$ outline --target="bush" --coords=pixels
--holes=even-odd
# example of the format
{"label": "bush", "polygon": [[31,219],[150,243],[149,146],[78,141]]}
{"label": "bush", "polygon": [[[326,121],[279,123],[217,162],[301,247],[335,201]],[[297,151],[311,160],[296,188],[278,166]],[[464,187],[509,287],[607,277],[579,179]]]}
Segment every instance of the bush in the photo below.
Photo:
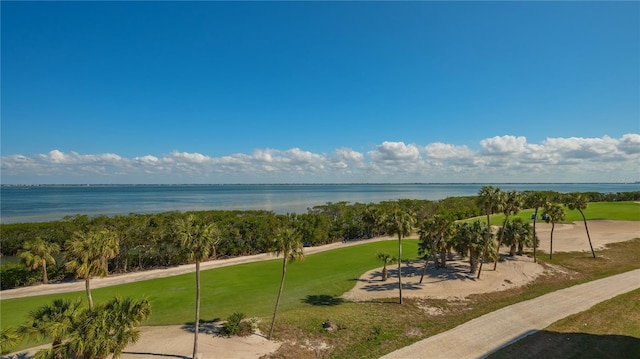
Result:
{"label": "bush", "polygon": [[24,265],[16,263],[11,264],[7,264],[0,266],[0,287],[2,290],[14,288],[22,286],[28,286],[42,281],[42,271],[29,271]]}
{"label": "bush", "polygon": [[[28,286],[42,282],[42,268],[34,271],[28,270],[22,263],[11,263],[9,264],[4,264],[0,266],[0,289],[2,290],[15,288],[24,286]],[[48,270],[49,281],[53,282],[65,279],[67,274],[63,265],[49,265]]]}
{"label": "bush", "polygon": [[251,322],[242,320],[245,319],[245,314],[243,313],[236,312],[229,316],[220,333],[228,337],[236,335],[244,337],[253,334],[253,327]]}

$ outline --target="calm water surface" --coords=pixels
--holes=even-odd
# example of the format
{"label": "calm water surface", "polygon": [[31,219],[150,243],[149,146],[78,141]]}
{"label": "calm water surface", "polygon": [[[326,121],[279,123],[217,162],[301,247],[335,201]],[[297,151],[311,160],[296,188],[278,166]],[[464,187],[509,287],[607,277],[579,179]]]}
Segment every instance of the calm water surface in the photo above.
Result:
{"label": "calm water surface", "polygon": [[[387,200],[408,199],[418,199],[437,200],[455,196],[476,195],[483,184],[342,184],[318,185],[304,184],[295,185],[119,185],[87,186],[0,186],[0,223],[35,222],[56,220],[68,215],[84,214],[91,215],[109,215],[137,213],[156,213],[169,211],[206,210],[214,209],[227,210],[266,210],[281,214],[290,213],[304,213],[313,206],[344,201],[351,203],[376,203]],[[503,190],[551,190],[563,193],[572,192],[624,192],[640,190],[640,183],[628,184],[492,184]]]}

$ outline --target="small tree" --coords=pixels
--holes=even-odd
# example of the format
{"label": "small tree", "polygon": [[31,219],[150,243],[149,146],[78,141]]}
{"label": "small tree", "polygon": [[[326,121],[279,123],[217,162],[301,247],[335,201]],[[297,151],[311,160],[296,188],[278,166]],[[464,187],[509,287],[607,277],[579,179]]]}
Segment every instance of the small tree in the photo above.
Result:
{"label": "small tree", "polygon": [[196,358],[198,346],[199,323],[200,307],[200,262],[208,258],[213,247],[217,244],[220,239],[217,227],[214,223],[209,224],[201,223],[197,223],[193,215],[190,215],[185,218],[178,219],[175,223],[176,234],[180,244],[186,251],[188,256],[191,260],[195,260],[196,272],[195,270],[196,280],[196,293],[194,335],[194,344],[192,357]]}
{"label": "small tree", "polygon": [[76,232],[73,239],[65,243],[66,251],[65,255],[66,261],[65,265],[68,271],[75,272],[77,277],[85,280],[85,287],[88,301],[89,309],[93,310],[94,306],[91,291],[90,280],[92,276],[97,276],[104,277],[108,275],[108,260],[116,257],[119,251],[119,244],[117,236],[112,232],[108,230],[93,229],[81,232]]}
{"label": "small tree", "polygon": [[589,232],[588,230],[587,221],[583,211],[588,207],[588,201],[586,197],[580,194],[573,194],[575,195],[570,195],[565,198],[565,205],[571,210],[578,210],[581,215],[583,219],[584,224],[589,243],[593,258],[597,258],[591,241]]}
{"label": "small tree", "polygon": [[[505,217],[502,228],[506,227],[510,215],[514,215],[518,213],[522,204],[522,196],[519,192],[515,191],[509,191],[503,196],[502,209],[503,213]],[[499,251],[503,240],[504,230],[499,233],[498,245],[496,249],[496,258],[494,262],[494,270],[496,270],[499,257]]]}
{"label": "small tree", "polygon": [[48,276],[47,265],[50,264],[52,265],[56,263],[53,253],[59,253],[60,249],[59,244],[47,242],[39,237],[31,239],[24,242],[23,248],[19,255],[24,265],[30,270],[36,270],[42,266],[43,272],[43,283],[48,285]]}
{"label": "small tree", "polygon": [[550,234],[550,254],[549,258],[552,259],[553,247],[553,236],[555,224],[565,219],[565,214],[564,210],[560,205],[554,204],[549,204],[545,209],[547,216],[545,220],[547,223],[551,222],[552,226]]}
{"label": "small tree", "polygon": [[478,194],[477,202],[480,208],[484,209],[487,221],[487,225],[485,239],[485,246],[483,249],[481,257],[477,277],[479,279],[482,271],[482,267],[485,257],[491,256],[491,254],[488,247],[493,234],[491,228],[490,215],[498,211],[502,211],[503,193],[499,188],[495,188],[491,186],[482,186]]}
{"label": "small tree", "polygon": [[398,276],[399,298],[399,304],[402,304],[402,285],[401,281],[402,277],[401,267],[402,257],[402,238],[408,236],[412,231],[415,218],[409,213],[398,208],[396,208],[387,218],[387,231],[390,235],[397,234],[398,238],[398,256],[397,260],[398,264]]}
{"label": "small tree", "polygon": [[542,192],[534,192],[527,197],[527,202],[531,207],[535,208],[533,218],[533,236],[534,240],[533,251],[533,255],[534,263],[537,263],[537,256],[536,249],[538,245],[537,241],[536,226],[537,221],[538,217],[538,212],[540,208],[545,208],[548,204],[549,200],[547,195]]}
{"label": "small tree", "polygon": [[376,254],[376,258],[383,263],[382,277],[381,279],[382,281],[386,281],[388,277],[387,266],[388,264],[392,264],[397,259],[390,254],[389,253],[377,252]]}
{"label": "small tree", "polygon": [[282,273],[281,280],[278,294],[275,305],[273,317],[268,336],[269,341],[272,337],[278,309],[284,285],[286,275],[287,263],[290,262],[304,260],[304,255],[302,243],[302,238],[299,232],[293,228],[288,227],[282,229],[277,233],[274,244],[274,254],[277,255],[283,254]]}

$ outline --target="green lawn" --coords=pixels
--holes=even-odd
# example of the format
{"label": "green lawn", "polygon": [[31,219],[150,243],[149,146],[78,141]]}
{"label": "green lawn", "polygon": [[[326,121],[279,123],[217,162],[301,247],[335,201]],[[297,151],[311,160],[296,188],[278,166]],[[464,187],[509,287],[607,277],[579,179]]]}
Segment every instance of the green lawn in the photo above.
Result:
{"label": "green lawn", "polygon": [[[282,312],[303,307],[307,298],[314,296],[333,297],[338,296],[352,288],[356,279],[365,272],[381,265],[376,259],[376,251],[397,253],[397,241],[384,241],[338,249],[307,256],[303,262],[290,263],[287,267],[287,275],[280,307]],[[280,258],[268,261],[259,262],[202,271],[201,280],[202,284],[201,315],[202,320],[211,320],[217,318],[225,318],[234,312],[242,312],[251,317],[267,317],[272,313],[280,281],[282,262]],[[97,303],[108,299],[116,295],[139,298],[145,296],[149,297],[153,311],[151,318],[146,324],[151,325],[183,324],[194,320],[195,274],[182,275],[92,290],[93,298]],[[71,293],[4,300],[0,302],[1,324],[2,328],[21,324],[29,311],[51,301],[55,298],[82,298],[86,301],[84,291]],[[403,244],[403,259],[417,259],[417,239],[404,239]]]}
{"label": "green lawn", "polygon": [[[589,203],[587,209],[583,211],[587,220],[596,220],[600,219],[617,220],[623,220],[640,221],[640,204],[632,201],[625,201],[623,202],[599,202]],[[578,210],[571,210],[563,206],[567,215],[564,222],[582,221],[583,220]],[[510,218],[518,217],[523,219],[526,223],[530,223],[534,220],[530,219],[535,211],[532,209],[527,209],[520,211],[516,216],[510,216]],[[500,214],[490,216],[492,225],[502,225],[504,220],[504,215]],[[539,209],[538,214],[539,218],[543,214],[543,209]],[[545,221],[538,219],[539,223]]]}

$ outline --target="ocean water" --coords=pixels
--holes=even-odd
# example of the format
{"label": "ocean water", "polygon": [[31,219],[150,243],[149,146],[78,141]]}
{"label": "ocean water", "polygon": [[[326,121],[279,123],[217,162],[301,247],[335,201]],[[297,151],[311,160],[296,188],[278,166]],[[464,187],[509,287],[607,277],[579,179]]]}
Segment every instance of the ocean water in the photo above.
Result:
{"label": "ocean water", "polygon": [[[137,213],[144,214],[170,211],[205,210],[266,210],[281,214],[290,213],[306,213],[307,209],[330,202],[369,203],[401,199],[419,199],[436,200],[457,196],[476,195],[483,184],[283,184],[279,185],[102,185],[80,186],[0,186],[0,223],[38,222],[62,219],[66,215],[84,214],[92,216],[101,214],[110,215]],[[602,193],[640,191],[640,183],[625,184],[619,183],[600,184],[490,184],[503,190],[550,190],[562,193],[575,192],[598,192]]]}

